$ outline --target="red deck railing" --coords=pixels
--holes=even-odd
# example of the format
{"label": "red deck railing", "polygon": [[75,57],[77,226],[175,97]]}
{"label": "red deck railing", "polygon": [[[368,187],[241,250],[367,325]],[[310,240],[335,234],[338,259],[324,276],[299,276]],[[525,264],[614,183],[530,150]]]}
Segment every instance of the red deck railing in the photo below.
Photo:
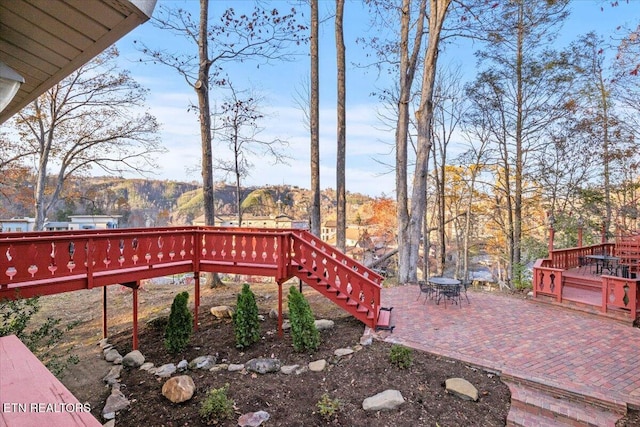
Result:
{"label": "red deck railing", "polygon": [[[563,289],[565,285],[564,271],[584,266],[589,262],[587,256],[594,255],[621,256],[617,251],[619,247],[624,247],[628,258],[629,249],[618,241],[617,243],[603,243],[590,246],[552,250],[549,258],[539,260],[534,264],[532,281],[534,298],[540,295],[554,298],[559,303],[563,303]],[[635,320],[640,314],[640,278],[631,270],[627,269],[627,277],[620,277],[605,275],[600,276],[602,295],[600,309],[604,314],[614,308],[628,313],[629,317]],[[633,272],[630,276],[629,271]]]}
{"label": "red deck railing", "polygon": [[[292,277],[298,276],[368,325],[375,328],[378,324],[382,277],[304,230],[223,228],[209,227],[180,227],[174,228],[95,230],[59,232],[0,233],[0,298],[23,298],[124,283],[135,289],[140,280],[188,272],[211,272],[271,276],[280,284]],[[196,287],[196,316],[199,295]]]}

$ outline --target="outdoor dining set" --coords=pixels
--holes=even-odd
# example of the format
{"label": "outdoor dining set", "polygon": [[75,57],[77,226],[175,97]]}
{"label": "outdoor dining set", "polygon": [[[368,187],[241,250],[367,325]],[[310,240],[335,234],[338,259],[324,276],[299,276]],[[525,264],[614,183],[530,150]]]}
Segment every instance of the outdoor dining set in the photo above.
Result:
{"label": "outdoor dining set", "polygon": [[426,296],[424,302],[431,299],[438,306],[442,300],[446,309],[447,303],[457,304],[461,308],[463,295],[468,304],[470,301],[467,294],[468,282],[463,282],[457,279],[446,277],[439,277],[431,277],[426,280],[418,282],[420,291],[418,297],[418,301],[423,294]]}

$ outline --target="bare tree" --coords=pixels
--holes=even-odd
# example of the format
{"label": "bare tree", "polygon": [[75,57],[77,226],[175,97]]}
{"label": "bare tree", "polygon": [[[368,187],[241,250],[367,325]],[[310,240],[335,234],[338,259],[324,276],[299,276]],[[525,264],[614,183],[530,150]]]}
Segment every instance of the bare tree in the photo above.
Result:
{"label": "bare tree", "polygon": [[336,0],[335,32],[337,60],[337,148],[336,171],[337,213],[336,245],[339,250],[346,251],[346,185],[345,178],[346,156],[346,69],[345,48],[343,31],[344,9],[344,0]]}
{"label": "bare tree", "polygon": [[121,174],[127,170],[142,174],[151,173],[156,167],[152,159],[163,150],[158,143],[156,135],[158,127],[155,118],[147,113],[139,113],[144,106],[146,92],[127,72],[119,69],[116,64],[118,53],[115,48],[110,48],[95,59],[82,67],[56,85],[19,113],[15,122],[21,141],[31,155],[36,170],[34,188],[36,229],[42,229],[48,213],[59,199],[65,183],[69,177],[89,173],[97,169],[110,174]]}
{"label": "bare tree", "polygon": [[320,236],[321,228],[321,216],[320,211],[321,205],[320,182],[319,128],[319,21],[318,0],[310,0],[311,18],[310,53],[311,58],[310,79],[310,107],[309,112],[310,134],[310,158],[311,190],[312,196],[310,217],[311,231],[315,236]]}
{"label": "bare tree", "polygon": [[220,125],[215,130],[221,142],[226,143],[233,157],[229,160],[217,159],[217,168],[234,176],[236,190],[236,203],[238,226],[242,225],[242,179],[249,175],[253,165],[249,156],[259,155],[273,159],[274,164],[285,162],[286,157],[282,150],[288,146],[287,142],[277,138],[264,140],[258,137],[264,129],[258,125],[265,116],[260,112],[261,98],[245,91],[237,91],[232,83],[228,80],[227,85],[231,94],[223,102],[215,116],[220,119]]}
{"label": "bare tree", "polygon": [[224,9],[213,25],[209,23],[209,0],[200,0],[199,19],[194,21],[189,11],[181,8],[173,9],[162,5],[152,20],[153,25],[185,40],[197,48],[197,54],[184,50],[169,53],[163,45],[155,48],[141,42],[143,52],[153,61],[170,67],[181,75],[187,84],[195,90],[198,97],[198,109],[201,135],[202,167],[205,219],[207,225],[214,225],[214,209],[212,140],[210,116],[210,91],[213,85],[224,86],[227,82],[222,76],[225,65],[231,62],[246,61],[252,60],[258,63],[268,63],[275,60],[287,60],[290,56],[288,49],[289,44],[304,42],[304,37],[300,34],[306,28],[296,22],[296,10],[291,8],[290,13],[282,14],[276,9],[265,9],[256,5],[251,13],[237,13],[234,8]]}

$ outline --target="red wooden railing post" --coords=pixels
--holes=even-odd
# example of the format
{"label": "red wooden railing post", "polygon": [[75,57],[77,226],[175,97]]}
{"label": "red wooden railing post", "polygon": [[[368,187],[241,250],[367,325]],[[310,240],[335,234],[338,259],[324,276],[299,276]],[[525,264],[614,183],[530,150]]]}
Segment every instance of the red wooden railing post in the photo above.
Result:
{"label": "red wooden railing post", "polygon": [[138,347],[138,296],[139,280],[130,284],[132,289],[133,295],[133,321],[132,319],[133,327],[133,340],[132,349],[137,351]]}
{"label": "red wooden railing post", "polygon": [[200,300],[200,276],[199,271],[195,270],[194,273],[194,319],[193,317],[194,326],[193,324],[194,331],[198,331],[198,319]]}
{"label": "red wooden railing post", "polygon": [[107,321],[107,288],[105,285],[103,288],[103,329],[102,327],[103,331],[102,337],[107,339],[107,330],[108,326]]}

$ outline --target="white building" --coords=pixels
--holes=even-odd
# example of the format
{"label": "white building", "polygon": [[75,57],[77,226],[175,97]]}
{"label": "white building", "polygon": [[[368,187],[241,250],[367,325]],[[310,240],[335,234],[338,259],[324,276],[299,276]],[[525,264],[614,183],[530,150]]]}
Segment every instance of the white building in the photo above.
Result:
{"label": "white building", "polygon": [[26,232],[34,230],[35,222],[35,218],[23,217],[25,218],[0,219],[0,232]]}
{"label": "white building", "polygon": [[69,217],[71,221],[68,225],[68,230],[105,229],[114,229],[118,228],[119,219],[122,215],[71,215]]}

